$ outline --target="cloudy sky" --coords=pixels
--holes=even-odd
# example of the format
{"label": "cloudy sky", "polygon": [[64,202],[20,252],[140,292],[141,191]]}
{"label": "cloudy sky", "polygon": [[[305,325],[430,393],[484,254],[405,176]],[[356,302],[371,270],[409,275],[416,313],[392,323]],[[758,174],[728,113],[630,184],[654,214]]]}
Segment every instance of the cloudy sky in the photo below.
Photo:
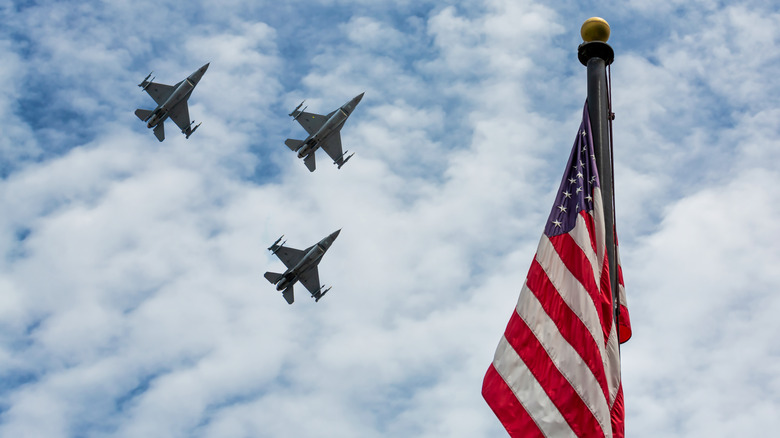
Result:
{"label": "cloudy sky", "polygon": [[[576,59],[580,24],[590,16],[604,16],[612,26],[617,226],[634,336],[622,349],[628,437],[708,437],[763,436],[780,427],[780,236],[780,105],[780,6],[770,1],[723,2],[708,0],[551,2],[515,0],[374,2],[369,0],[255,1],[5,1],[0,7],[0,233],[0,437],[500,437],[506,434],[480,395],[482,378],[515,304],[572,145],[586,95],[585,70]],[[282,143],[305,134],[286,114],[305,98],[310,112],[328,113],[364,90],[366,95],[341,132],[345,148],[358,154],[339,171],[321,156],[313,174]],[[283,233],[292,247],[305,248],[337,229],[343,230],[320,266],[320,279],[334,289],[316,305],[300,287],[291,307],[261,275],[283,265],[264,249]],[[190,116],[204,125],[187,141],[168,123],[168,138],[161,144],[132,112],[154,104],[136,85],[153,69],[158,82],[174,84],[208,61],[212,64],[190,99]]]}

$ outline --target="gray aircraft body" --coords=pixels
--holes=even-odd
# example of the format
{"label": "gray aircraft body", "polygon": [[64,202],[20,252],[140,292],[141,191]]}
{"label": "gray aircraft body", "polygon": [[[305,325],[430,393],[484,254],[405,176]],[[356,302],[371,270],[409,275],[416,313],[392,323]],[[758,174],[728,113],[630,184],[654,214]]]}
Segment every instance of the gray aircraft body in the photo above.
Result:
{"label": "gray aircraft body", "polygon": [[161,143],[165,139],[164,122],[169,117],[180,129],[187,139],[200,125],[200,123],[193,128],[194,121],[190,121],[187,100],[209,66],[208,62],[185,79],[173,86],[154,82],[149,79],[151,73],[138,85],[154,99],[158,106],[153,110],[138,109],[134,112],[138,118],[147,123],[147,127],[154,130],[154,134]]}
{"label": "gray aircraft body", "polygon": [[263,275],[270,282],[276,285],[276,289],[282,292],[284,298],[291,305],[294,300],[293,286],[296,282],[300,281],[312,295],[316,302],[329,291],[330,287],[324,290],[320,284],[317,266],[325,253],[339,234],[340,229],[326,237],[316,244],[304,250],[295,249],[278,243],[284,237],[282,236],[267,249],[274,254],[284,263],[287,269],[284,273],[267,272]]}
{"label": "gray aircraft body", "polygon": [[336,110],[326,115],[322,115],[305,112],[306,108],[299,110],[303,102],[294,110],[289,115],[299,122],[309,135],[305,140],[286,139],[285,143],[291,150],[298,153],[298,158],[303,158],[306,166],[312,173],[315,169],[315,151],[321,147],[340,169],[354,154],[344,157],[348,151],[342,152],[342,147],[340,131],[346,121],[362,98],[365,93],[361,93]]}

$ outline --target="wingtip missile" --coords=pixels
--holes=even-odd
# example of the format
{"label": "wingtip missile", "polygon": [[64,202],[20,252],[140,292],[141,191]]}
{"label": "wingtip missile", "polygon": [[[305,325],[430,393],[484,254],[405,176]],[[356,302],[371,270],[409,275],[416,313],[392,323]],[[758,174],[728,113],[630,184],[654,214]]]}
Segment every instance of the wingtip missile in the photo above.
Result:
{"label": "wingtip missile", "polygon": [[[355,154],[354,152],[351,154],[339,164],[337,163],[333,163],[338,165],[337,166],[338,170],[339,169],[349,161]],[[343,155],[342,153],[342,159],[344,156],[349,151],[345,151]]]}
{"label": "wingtip missile", "polygon": [[150,81],[150,78],[153,72],[149,72],[151,73],[145,78],[144,79],[138,86],[142,88],[142,90],[146,90],[151,84],[155,77],[152,77]]}
{"label": "wingtip missile", "polygon": [[286,242],[286,240],[280,244],[278,243],[283,239],[284,235],[283,235],[278,239],[269,247],[267,249],[272,252],[273,256],[274,255],[283,247]]}
{"label": "wingtip missile", "polygon": [[[199,123],[193,128],[188,132],[186,130],[182,130],[182,133],[184,133],[186,137],[185,138],[187,139],[197,130],[200,125],[201,127],[202,122]],[[193,120],[190,125],[191,126],[194,122]]]}
{"label": "wingtip missile", "polygon": [[283,247],[286,242],[286,240],[276,247],[273,251],[272,249],[272,255],[274,255]]}
{"label": "wingtip missile", "polygon": [[333,287],[331,286],[324,290],[325,291],[320,292],[321,289],[322,291],[322,287],[317,291],[319,292],[312,297],[315,298],[315,302],[317,302]]}
{"label": "wingtip missile", "polygon": [[153,73],[154,72],[150,72],[150,74],[145,77],[140,84],[137,85],[140,87],[145,87],[150,82],[149,79]]}
{"label": "wingtip missile", "polygon": [[296,113],[298,113],[298,114],[303,111],[298,112],[298,111],[301,107],[305,101],[305,100],[301,102],[292,112],[287,115],[292,116],[296,116]]}
{"label": "wingtip missile", "polygon": [[298,111],[296,115],[294,116],[294,120],[297,120],[304,112],[308,107],[309,106],[307,106],[302,109],[303,110]]}
{"label": "wingtip missile", "polygon": [[268,250],[273,250],[274,247],[283,239],[284,235],[283,235],[275,241],[269,248],[268,246]]}

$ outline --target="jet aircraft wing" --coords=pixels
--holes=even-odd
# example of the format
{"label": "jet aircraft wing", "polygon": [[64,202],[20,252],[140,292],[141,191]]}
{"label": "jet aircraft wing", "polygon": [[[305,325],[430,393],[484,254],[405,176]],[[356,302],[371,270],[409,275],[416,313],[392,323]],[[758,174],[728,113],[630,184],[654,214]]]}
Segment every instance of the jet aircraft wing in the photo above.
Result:
{"label": "jet aircraft wing", "polygon": [[283,262],[288,269],[293,267],[306,255],[307,251],[300,250],[293,248],[281,246],[275,253],[279,259]]}
{"label": "jet aircraft wing", "polygon": [[159,105],[165,102],[168,98],[174,91],[178,84],[173,86],[154,82],[150,82],[145,88],[145,90],[155,101]]}
{"label": "jet aircraft wing", "polygon": [[321,147],[331,158],[335,162],[340,165],[343,163],[343,156],[342,145],[340,137],[340,132],[335,132],[326,138]]}
{"label": "jet aircraft wing", "polygon": [[170,109],[169,113],[169,117],[183,132],[190,126],[191,122],[189,118],[188,107],[187,101],[183,100],[172,108]]}
{"label": "jet aircraft wing", "polygon": [[315,133],[325,124],[329,117],[317,114],[305,112],[301,112],[296,118],[299,123],[310,135]]}
{"label": "jet aircraft wing", "polygon": [[320,283],[318,273],[318,268],[315,266],[302,275],[299,279],[300,283],[304,285],[309,292],[313,295],[320,289]]}

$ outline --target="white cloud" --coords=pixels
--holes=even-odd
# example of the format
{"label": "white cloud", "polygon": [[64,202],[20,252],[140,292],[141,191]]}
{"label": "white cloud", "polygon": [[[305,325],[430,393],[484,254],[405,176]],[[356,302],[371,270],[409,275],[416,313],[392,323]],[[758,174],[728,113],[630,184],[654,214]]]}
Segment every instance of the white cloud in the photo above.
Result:
{"label": "white cloud", "polygon": [[[685,435],[690,433],[726,436],[741,433],[761,433],[771,428],[775,421],[772,417],[754,417],[766,402],[776,403],[777,388],[775,381],[777,348],[771,334],[778,330],[776,319],[772,317],[780,305],[771,288],[779,279],[774,267],[780,260],[774,236],[780,231],[774,221],[764,219],[779,213],[771,201],[778,195],[770,183],[777,175],[766,171],[754,171],[747,175],[741,175],[724,187],[716,187],[679,201],[668,211],[659,231],[646,240],[639,250],[631,250],[629,258],[640,268],[635,271],[632,302],[635,339],[624,347],[624,372],[627,388],[633,387],[639,399],[628,430],[642,430],[646,433]],[[658,417],[642,417],[645,406],[658,413]],[[747,425],[742,418],[753,418],[753,424]],[[770,190],[756,190],[760,186]]]}

